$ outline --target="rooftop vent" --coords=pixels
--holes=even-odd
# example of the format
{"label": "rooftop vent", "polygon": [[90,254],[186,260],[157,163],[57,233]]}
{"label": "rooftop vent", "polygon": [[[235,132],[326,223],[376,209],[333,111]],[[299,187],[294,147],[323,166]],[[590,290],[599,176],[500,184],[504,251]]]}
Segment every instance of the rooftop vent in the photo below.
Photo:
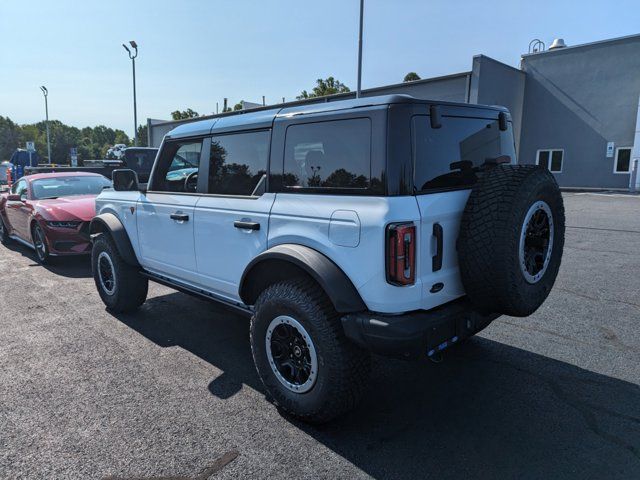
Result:
{"label": "rooftop vent", "polygon": [[566,48],[567,46],[565,43],[564,39],[560,38],[557,38],[556,40],[555,38],[552,44],[549,48],[549,50],[553,50],[557,49]]}

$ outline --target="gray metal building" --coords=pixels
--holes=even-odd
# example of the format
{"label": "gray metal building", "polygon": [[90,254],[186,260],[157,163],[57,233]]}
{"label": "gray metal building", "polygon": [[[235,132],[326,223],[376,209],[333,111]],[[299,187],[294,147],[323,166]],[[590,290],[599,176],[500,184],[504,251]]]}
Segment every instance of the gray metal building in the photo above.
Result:
{"label": "gray metal building", "polygon": [[[640,34],[620,38],[573,46],[555,43],[550,49],[522,55],[519,70],[481,54],[473,58],[471,71],[451,75],[368,89],[361,92],[366,96],[395,93],[408,94],[419,98],[506,106],[512,113],[519,162],[527,164],[538,163],[545,165],[553,172],[561,186],[579,188],[629,189],[633,166],[640,161]],[[166,133],[184,120],[171,122],[149,119],[149,145],[158,146]],[[354,97],[354,92],[312,100],[318,102]],[[633,181],[640,181],[640,174]]]}

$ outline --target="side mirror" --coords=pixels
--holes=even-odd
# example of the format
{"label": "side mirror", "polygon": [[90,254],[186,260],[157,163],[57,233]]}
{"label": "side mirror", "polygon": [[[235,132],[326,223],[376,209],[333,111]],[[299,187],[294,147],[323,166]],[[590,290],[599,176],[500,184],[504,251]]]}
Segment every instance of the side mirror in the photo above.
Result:
{"label": "side mirror", "polygon": [[138,178],[136,172],[132,170],[128,169],[117,169],[112,171],[112,181],[114,190],[119,191],[138,191],[139,189]]}
{"label": "side mirror", "polygon": [[14,202],[18,201],[22,201],[22,199],[20,195],[18,194],[9,194],[7,198],[7,201]]}

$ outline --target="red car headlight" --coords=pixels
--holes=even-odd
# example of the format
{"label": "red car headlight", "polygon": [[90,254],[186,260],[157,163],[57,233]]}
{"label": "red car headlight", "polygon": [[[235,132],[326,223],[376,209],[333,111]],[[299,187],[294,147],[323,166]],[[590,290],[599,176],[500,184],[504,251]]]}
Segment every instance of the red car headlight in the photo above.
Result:
{"label": "red car headlight", "polygon": [[47,226],[54,228],[64,228],[73,229],[77,228],[80,224],[82,222],[76,221],[48,221],[46,222]]}

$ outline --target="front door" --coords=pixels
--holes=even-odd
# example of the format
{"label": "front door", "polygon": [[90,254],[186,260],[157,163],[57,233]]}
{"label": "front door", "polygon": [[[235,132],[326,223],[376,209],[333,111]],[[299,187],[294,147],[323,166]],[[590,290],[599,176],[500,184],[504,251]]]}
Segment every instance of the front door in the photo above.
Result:
{"label": "front door", "polygon": [[196,265],[194,241],[194,209],[199,198],[197,190],[198,175],[202,145],[202,139],[165,143],[149,186],[149,191],[141,196],[136,208],[139,248],[142,266],[150,272],[190,284],[197,283],[198,278]]}
{"label": "front door", "polygon": [[6,214],[9,225],[8,226],[11,234],[16,235],[25,240],[31,243],[31,238],[28,225],[32,207],[27,203],[28,193],[28,188],[27,181],[23,179],[15,184],[11,190],[12,194],[20,195],[21,200],[11,201],[7,201],[6,206]]}
{"label": "front door", "polygon": [[269,214],[275,199],[275,193],[265,193],[270,139],[270,131],[265,130],[212,136],[207,161],[202,173],[207,176],[206,193],[198,202],[195,209],[195,249],[200,283],[209,290],[227,299],[239,301],[238,289],[242,273],[251,260],[267,248]]}

